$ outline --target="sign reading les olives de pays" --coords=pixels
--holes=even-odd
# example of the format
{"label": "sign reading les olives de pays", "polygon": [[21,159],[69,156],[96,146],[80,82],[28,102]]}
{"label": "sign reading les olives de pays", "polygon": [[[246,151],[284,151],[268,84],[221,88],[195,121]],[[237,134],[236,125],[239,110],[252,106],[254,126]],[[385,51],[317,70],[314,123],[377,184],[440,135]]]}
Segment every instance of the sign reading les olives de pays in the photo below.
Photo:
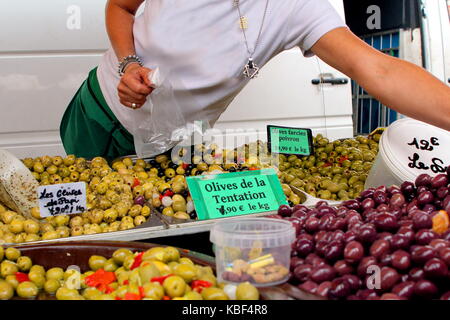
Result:
{"label": "sign reading les olives de pays", "polygon": [[284,127],[268,125],[267,128],[268,142],[269,150],[273,153],[288,154],[292,154],[304,156],[310,156],[313,152],[313,142],[312,133],[311,129]]}
{"label": "sign reading les olives de pays", "polygon": [[40,186],[38,189],[38,198],[41,217],[45,217],[61,215],[67,215],[85,212],[87,208],[86,201],[86,186],[85,182],[77,182],[75,183],[70,183],[50,185]]}
{"label": "sign reading les olives de pays", "polygon": [[287,204],[287,201],[277,176],[275,170],[271,169],[260,170],[191,177],[187,178],[187,182],[189,189],[197,214],[199,220],[205,220],[259,213],[264,212],[277,210],[280,205]]}

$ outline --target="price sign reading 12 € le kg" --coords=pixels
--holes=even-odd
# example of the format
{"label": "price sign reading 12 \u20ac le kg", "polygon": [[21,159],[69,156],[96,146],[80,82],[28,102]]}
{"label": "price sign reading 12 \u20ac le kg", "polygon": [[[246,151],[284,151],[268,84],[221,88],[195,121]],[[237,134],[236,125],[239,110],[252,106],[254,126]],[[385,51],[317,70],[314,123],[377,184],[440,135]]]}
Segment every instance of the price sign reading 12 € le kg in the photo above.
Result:
{"label": "price sign reading 12 \u20ac le kg", "polygon": [[268,145],[270,152],[274,153],[287,154],[292,154],[304,156],[308,156],[313,154],[313,140],[312,133],[311,129],[307,129],[286,127],[268,125],[267,128]]}
{"label": "price sign reading 12 \u20ac le kg", "polygon": [[50,185],[40,186],[38,189],[38,198],[41,217],[45,217],[61,215],[67,215],[85,212],[87,207],[86,202],[86,186],[85,182],[78,182],[76,183],[70,183]]}
{"label": "price sign reading 12 \u20ac le kg", "polygon": [[205,220],[258,213],[277,210],[280,205],[287,204],[287,201],[277,176],[275,170],[271,169],[260,170],[191,177],[186,178],[189,189],[197,214],[199,220]]}

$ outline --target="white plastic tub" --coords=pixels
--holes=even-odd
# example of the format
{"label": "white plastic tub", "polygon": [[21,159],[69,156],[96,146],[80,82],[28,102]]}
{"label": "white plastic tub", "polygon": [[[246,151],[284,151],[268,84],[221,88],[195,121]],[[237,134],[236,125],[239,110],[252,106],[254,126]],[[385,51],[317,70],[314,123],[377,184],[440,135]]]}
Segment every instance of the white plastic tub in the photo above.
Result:
{"label": "white plastic tub", "polygon": [[427,173],[433,176],[444,172],[445,167],[450,165],[450,132],[413,119],[406,118],[394,122],[382,135],[379,146],[379,152],[370,171],[365,184],[365,188],[377,187],[383,185],[387,186],[398,185],[405,181],[414,181],[417,176],[423,173]]}
{"label": "white plastic tub", "polygon": [[210,239],[215,246],[217,274],[219,281],[234,283],[249,282],[258,287],[271,286],[286,282],[289,274],[289,270],[291,246],[295,238],[295,230],[291,222],[277,219],[259,218],[238,218],[231,220],[218,222],[211,228]]}

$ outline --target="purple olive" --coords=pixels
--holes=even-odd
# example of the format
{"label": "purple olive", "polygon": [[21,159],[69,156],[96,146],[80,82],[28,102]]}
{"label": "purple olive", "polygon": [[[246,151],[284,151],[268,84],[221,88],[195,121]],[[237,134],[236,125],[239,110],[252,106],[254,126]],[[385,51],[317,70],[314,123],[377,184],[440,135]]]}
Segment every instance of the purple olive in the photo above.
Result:
{"label": "purple olive", "polygon": [[377,266],[377,260],[375,257],[369,256],[368,257],[364,257],[360,262],[357,268],[357,273],[360,277],[364,277],[368,274],[367,272],[367,268],[371,266]]}
{"label": "purple olive", "polygon": [[370,224],[364,224],[359,230],[359,232],[357,236],[359,241],[363,242],[367,242],[371,243],[372,242],[376,239],[377,235],[376,229],[374,225]]}
{"label": "purple olive", "polygon": [[448,268],[446,264],[443,260],[436,258],[434,258],[429,260],[425,263],[424,268],[425,276],[428,278],[443,278],[447,276],[448,272]]}
{"label": "purple olive", "polygon": [[318,212],[317,217],[319,217],[319,218],[324,216],[327,215],[335,216],[336,214],[336,210],[333,208],[327,205],[324,205],[317,208]]}
{"label": "purple olive", "polygon": [[296,267],[293,272],[295,278],[301,282],[307,281],[313,268],[312,265],[308,264],[304,264]]}
{"label": "purple olive", "polygon": [[323,297],[327,297],[328,292],[331,286],[331,281],[324,281],[318,286],[316,294]]}
{"label": "purple olive", "polygon": [[449,180],[446,174],[439,174],[431,179],[431,187],[437,189],[443,187],[447,187],[448,183],[449,185]]}
{"label": "purple olive", "polygon": [[319,201],[318,201],[315,206],[315,208],[320,208],[322,206],[328,206],[328,202],[323,200]]}
{"label": "purple olive", "polygon": [[356,233],[352,231],[347,231],[343,236],[343,241],[346,243],[348,243],[356,239]]}
{"label": "purple olive", "polygon": [[446,170],[446,173],[449,178],[450,178],[450,165],[449,165]]}
{"label": "purple olive", "polygon": [[388,267],[383,267],[381,270],[381,274],[380,278],[381,282],[381,289],[384,290],[388,290],[392,288],[400,279],[400,277],[398,273],[395,269]]}
{"label": "purple olive", "polygon": [[450,291],[448,291],[442,295],[440,299],[441,300],[446,300],[446,301],[450,300]]}
{"label": "purple olive", "polygon": [[359,290],[356,295],[362,299],[364,300],[368,300],[370,298],[378,297],[378,296],[375,290],[371,289],[361,289],[363,290]]}
{"label": "purple olive", "polygon": [[377,212],[384,212],[389,210],[389,205],[387,204],[381,204],[379,205],[378,205],[377,209],[376,207]]}
{"label": "purple olive", "polygon": [[427,280],[420,280],[415,284],[414,289],[414,294],[425,298],[430,299],[434,297],[437,293],[438,292],[438,288],[431,282]]}
{"label": "purple olive", "polygon": [[416,194],[418,195],[423,192],[429,191],[429,187],[423,186],[419,186],[418,188],[417,186]]}
{"label": "purple olive", "polygon": [[380,266],[390,266],[392,262],[392,255],[389,253],[385,253],[379,258],[379,262]]}
{"label": "purple olive", "polygon": [[327,265],[321,265],[323,266],[316,267],[311,271],[310,275],[310,279],[315,282],[317,283],[321,283],[326,281],[330,281],[334,279],[336,274],[336,271],[331,266]]}
{"label": "purple olive", "polygon": [[327,231],[323,230],[316,232],[313,237],[314,241],[317,243],[322,240],[324,240],[327,234]]}
{"label": "purple olive", "polygon": [[306,281],[297,287],[302,290],[303,290],[312,294],[316,294],[317,293],[318,285],[314,282],[309,280],[307,281]]}
{"label": "purple olive", "polygon": [[442,187],[438,189],[437,188],[435,195],[436,193],[437,198],[441,199],[445,199],[450,193],[449,187]]}
{"label": "purple olive", "polygon": [[324,256],[327,260],[332,261],[339,259],[342,255],[343,250],[343,246],[341,241],[332,241],[332,242],[328,244],[325,251]]}
{"label": "purple olive", "polygon": [[418,230],[423,229],[428,229],[432,227],[432,222],[431,218],[429,214],[422,211],[417,211],[412,218],[413,225],[414,229]]}
{"label": "purple olive", "polygon": [[292,259],[291,257],[290,264],[290,269],[293,270],[298,266],[304,264],[304,259],[299,258],[297,257],[293,257]]}
{"label": "purple olive", "polygon": [[292,210],[294,212],[301,210],[300,211],[308,212],[309,210],[309,208],[301,204],[298,204],[294,206]]}
{"label": "purple olive", "polygon": [[363,258],[364,254],[364,248],[360,242],[356,241],[352,241],[346,244],[344,251],[344,259],[350,263],[354,263],[357,262]]}
{"label": "purple olive", "polygon": [[404,236],[409,242],[412,242],[414,240],[415,234],[411,227],[403,226],[397,232],[397,234]]}
{"label": "purple olive", "polygon": [[329,228],[333,221],[335,219],[333,214],[329,213],[324,215],[320,218],[319,225],[319,230],[329,230]]}
{"label": "purple olive", "polygon": [[402,282],[394,286],[394,289],[393,287],[392,292],[400,297],[404,298],[409,299],[413,296],[414,292],[414,288],[415,282],[413,281],[404,281],[406,282]]}
{"label": "purple olive", "polygon": [[392,196],[393,195],[399,193],[401,193],[401,191],[400,187],[396,186],[397,185],[393,185],[387,188],[387,193]]}
{"label": "purple olive", "polygon": [[426,187],[431,185],[431,180],[432,180],[430,175],[425,173],[423,174],[418,175],[415,181],[415,186],[417,187],[422,186],[426,186]]}
{"label": "purple olive", "polygon": [[411,262],[410,254],[407,252],[403,250],[396,250],[392,255],[392,260],[391,265],[395,268],[399,270],[405,270],[410,268]]}
{"label": "purple olive", "polygon": [[134,204],[144,206],[145,202],[146,201],[144,196],[139,196],[135,198],[134,203]]}
{"label": "purple olive", "polygon": [[354,210],[359,210],[361,206],[360,202],[356,200],[347,200],[341,204],[349,209]]}
{"label": "purple olive", "polygon": [[344,260],[339,260],[333,266],[337,273],[341,276],[349,274],[351,274],[354,270],[350,263]]}
{"label": "purple olive", "polygon": [[411,258],[415,263],[419,264],[423,264],[427,262],[429,260],[436,257],[436,253],[433,249],[432,247],[426,246],[419,246],[419,247],[412,249],[411,250]]}
{"label": "purple olive", "polygon": [[437,252],[440,252],[440,249],[443,248],[450,248],[450,242],[446,240],[442,239],[435,239],[430,242],[430,246],[434,248]]}
{"label": "purple olive", "polygon": [[305,257],[314,250],[314,245],[313,241],[305,239],[301,239],[296,242],[295,250],[296,248],[297,254],[301,257]]}
{"label": "purple olive", "polygon": [[332,281],[330,289],[328,290],[327,297],[330,299],[341,299],[346,297],[351,294],[352,288],[351,290],[351,286],[345,279],[339,278]]}
{"label": "purple olive", "polygon": [[407,181],[402,183],[400,188],[402,192],[405,196],[407,196],[415,194],[416,189],[414,183]]}
{"label": "purple olive", "polygon": [[292,214],[292,208],[287,205],[281,205],[278,210],[278,214],[283,217],[290,217]]}
{"label": "purple olive", "polygon": [[438,237],[436,233],[431,230],[425,229],[421,229],[416,233],[415,238],[416,243],[420,244],[421,245],[426,245],[430,243],[433,240]]}
{"label": "purple olive", "polygon": [[320,222],[319,218],[314,217],[310,217],[306,220],[305,224],[305,228],[308,232],[312,233],[318,230],[319,228],[319,222]]}
{"label": "purple olive", "polygon": [[411,243],[407,237],[401,234],[395,234],[390,242],[392,251],[393,250],[403,249],[407,249]]}
{"label": "purple olive", "polygon": [[432,192],[430,191],[423,191],[425,192],[421,192],[417,197],[417,204],[422,206],[433,202],[434,200],[434,196]]}
{"label": "purple olive", "polygon": [[376,190],[378,191],[376,191],[374,192],[373,199],[377,204],[380,204],[387,203],[387,196],[385,192]]}
{"label": "purple olive", "polygon": [[415,199],[410,202],[409,203],[406,208],[406,209],[408,213],[409,214],[410,214],[415,211],[420,209],[417,203],[417,200]]}
{"label": "purple olive", "polygon": [[364,199],[368,198],[372,198],[374,194],[375,190],[374,188],[370,188],[366,190],[365,190],[360,193],[360,197]]}
{"label": "purple olive", "polygon": [[448,247],[444,248],[440,248],[438,252],[439,252],[439,257],[446,263],[449,268],[450,266],[450,248]]}
{"label": "purple olive", "polygon": [[385,212],[380,214],[375,218],[374,223],[377,228],[381,230],[395,230],[399,228],[399,225],[397,220],[396,217],[389,213]]}
{"label": "purple olive", "polygon": [[430,214],[436,210],[436,209],[435,205],[431,204],[427,204],[425,205],[424,205],[422,209],[425,213]]}
{"label": "purple olive", "polygon": [[409,273],[409,277],[414,281],[418,281],[424,278],[425,274],[423,269],[419,268],[412,268]]}
{"label": "purple olive", "polygon": [[393,206],[400,207],[404,205],[406,201],[404,195],[400,193],[395,193],[397,194],[392,195],[391,199],[389,200],[389,204]]}
{"label": "purple olive", "polygon": [[352,291],[356,291],[357,290],[362,286],[362,282],[360,278],[359,279],[356,275],[351,274],[347,274],[342,276],[343,280],[344,279],[350,284]]}
{"label": "purple olive", "polygon": [[371,245],[370,250],[370,254],[375,257],[377,258],[381,257],[384,254],[390,251],[390,245],[388,241],[384,239],[378,239]]}
{"label": "purple olive", "polygon": [[371,198],[365,198],[361,203],[361,209],[363,210],[372,209],[374,208],[376,204],[374,200]]}

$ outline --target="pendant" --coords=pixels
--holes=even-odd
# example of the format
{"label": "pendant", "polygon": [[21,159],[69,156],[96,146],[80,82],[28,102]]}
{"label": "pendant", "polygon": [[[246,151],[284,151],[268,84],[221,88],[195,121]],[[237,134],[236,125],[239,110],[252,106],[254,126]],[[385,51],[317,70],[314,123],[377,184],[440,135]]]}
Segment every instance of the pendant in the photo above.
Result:
{"label": "pendant", "polygon": [[252,58],[249,58],[248,62],[245,66],[243,72],[244,76],[248,78],[252,79],[257,77],[259,72],[259,67],[253,62]]}
{"label": "pendant", "polygon": [[243,17],[240,17],[239,22],[240,29],[244,30],[248,29],[248,20],[245,16],[241,16]]}

